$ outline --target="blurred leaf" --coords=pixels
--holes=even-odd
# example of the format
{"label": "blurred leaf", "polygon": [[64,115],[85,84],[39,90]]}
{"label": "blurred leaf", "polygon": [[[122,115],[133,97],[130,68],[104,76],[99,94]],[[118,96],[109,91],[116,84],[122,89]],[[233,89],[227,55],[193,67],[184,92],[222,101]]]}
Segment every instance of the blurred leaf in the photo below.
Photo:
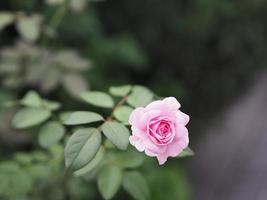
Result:
{"label": "blurred leaf", "polygon": [[41,146],[45,148],[46,148],[55,144],[59,142],[62,138],[65,132],[65,130],[63,126],[59,123],[54,121],[51,121],[42,126],[39,133],[38,137],[38,141],[40,145]]}
{"label": "blurred leaf", "polygon": [[74,12],[79,12],[83,10],[86,6],[86,5],[88,2],[88,0],[70,0],[70,6],[71,10],[76,11]]}
{"label": "blurred leaf", "polygon": [[79,97],[80,94],[85,91],[88,90],[88,85],[86,81],[82,75],[75,73],[68,73],[63,76],[63,85],[67,92],[73,96],[75,97]]}
{"label": "blurred leaf", "polygon": [[15,18],[14,14],[10,12],[6,12],[2,11],[1,13],[0,11],[0,31],[2,30],[7,26],[14,22]]}
{"label": "blurred leaf", "polygon": [[29,175],[35,179],[44,180],[42,179],[48,178],[51,174],[51,170],[50,166],[48,166],[44,164],[38,164],[40,163],[36,164],[35,164],[29,167],[29,170],[28,175]]}
{"label": "blurred leaf", "polygon": [[134,199],[139,200],[145,200],[150,199],[150,192],[146,181],[142,175],[138,172],[137,171],[133,171],[131,172],[125,172],[123,176],[122,186]]}
{"label": "blurred leaf", "polygon": [[84,92],[81,94],[81,98],[88,103],[96,106],[108,108],[112,108],[114,106],[114,102],[112,98],[107,94],[102,92],[91,91],[89,92]]}
{"label": "blurred leaf", "polygon": [[19,14],[18,16],[18,20],[16,26],[19,32],[24,39],[28,41],[33,42],[37,40],[40,34],[41,30],[42,17],[39,15],[37,15],[27,16],[23,14]]}
{"label": "blurred leaf", "polygon": [[46,0],[46,3],[49,5],[59,5],[64,3],[66,1],[64,0]]}
{"label": "blurred leaf", "polygon": [[129,142],[129,139],[130,135],[129,130],[122,124],[114,121],[112,122],[107,122],[103,124],[102,129],[103,132],[106,137],[118,148],[122,150],[126,150],[128,146]]}
{"label": "blurred leaf", "polygon": [[69,70],[76,70],[81,71],[89,69],[90,65],[89,61],[82,58],[76,52],[72,50],[63,50],[65,51],[61,51],[54,55],[53,60],[54,63]]}
{"label": "blurred leaf", "polygon": [[183,157],[194,156],[194,154],[193,150],[188,147],[184,149],[178,156],[179,157]]}
{"label": "blurred leaf", "polygon": [[142,165],[144,161],[144,156],[140,153],[134,150],[134,151],[132,150],[128,151],[128,150],[124,152],[119,152],[113,153],[115,152],[110,152],[108,155],[108,162],[114,163],[118,166],[124,168],[134,168],[138,167]]}
{"label": "blurred leaf", "polygon": [[17,163],[10,161],[5,161],[7,162],[2,162],[0,165],[0,175],[1,181],[0,185],[1,197],[5,197],[8,199],[14,199],[25,195],[31,190],[32,186],[32,180],[30,176],[24,171],[23,171]]}
{"label": "blurred leaf", "polygon": [[16,128],[21,129],[31,127],[41,123],[47,120],[51,115],[52,114],[48,111],[43,109],[35,108],[23,108],[17,112],[12,121],[12,125]]}
{"label": "blurred leaf", "polygon": [[98,176],[97,181],[98,188],[103,198],[107,200],[112,199],[119,189],[122,181],[122,172],[120,168],[116,166],[111,165],[107,165],[101,169]]}
{"label": "blurred leaf", "polygon": [[58,110],[61,106],[62,105],[58,102],[49,100],[43,100],[43,106],[49,110],[53,111]]}
{"label": "blurred leaf", "polygon": [[[12,60],[14,61],[2,61],[0,64],[0,74],[11,74],[16,73],[19,69],[20,68],[17,62],[15,61],[17,60]],[[2,55],[3,59],[7,59],[7,58],[3,56]]]}
{"label": "blurred leaf", "polygon": [[42,100],[38,93],[34,91],[31,91],[27,92],[25,96],[22,98],[21,103],[22,105],[30,107],[41,107],[42,103]]}
{"label": "blurred leaf", "polygon": [[74,111],[65,111],[61,113],[60,113],[59,117],[61,122],[62,122],[62,123],[68,119],[73,112]]}
{"label": "blurred leaf", "polygon": [[179,200],[186,200],[191,199],[190,196],[190,186],[187,179],[186,170],[182,169],[180,165],[166,165],[163,167],[159,168],[155,168],[155,164],[152,160],[148,160],[150,161],[146,162],[144,174],[149,185],[151,190],[151,199],[156,200],[168,199]]}
{"label": "blurred leaf", "polygon": [[51,158],[43,151],[37,150],[32,153],[32,157],[33,161],[38,162],[46,162]]}
{"label": "blurred leaf", "polygon": [[103,121],[104,120],[102,116],[97,113],[84,111],[77,111],[72,113],[71,113],[69,117],[63,122],[66,125],[74,125],[85,124],[99,121]]}
{"label": "blurred leaf", "polygon": [[101,134],[97,129],[93,128],[82,128],[84,129],[80,129],[73,134],[68,141],[66,146],[65,149],[65,163],[66,167],[75,170],[77,170],[83,167],[91,161],[95,156],[100,147],[101,143]]}
{"label": "blurred leaf", "polygon": [[131,85],[126,85],[122,86],[114,86],[110,87],[109,91],[112,95],[117,96],[126,96],[130,91],[132,87]]}
{"label": "blurred leaf", "polygon": [[[43,65],[45,65],[45,68],[43,72],[41,72],[40,77],[39,76],[38,80],[40,83],[42,91],[48,92],[54,89],[59,85],[61,77],[62,77],[62,72],[58,69],[54,67],[49,67],[46,65],[50,65],[52,64],[48,63]],[[44,73],[47,75],[45,76],[41,75]],[[31,68],[36,67],[38,66],[34,66]]]}
{"label": "blurred leaf", "polygon": [[75,175],[77,176],[81,176],[89,172],[96,167],[97,167],[102,160],[104,156],[105,151],[103,147],[100,147],[96,155],[92,160],[91,162],[90,162],[82,168],[74,172]]}
{"label": "blurred leaf", "polygon": [[16,161],[20,162],[19,163],[27,165],[31,163],[32,159],[30,155],[27,153],[16,153],[15,157],[14,157]]}
{"label": "blurred leaf", "polygon": [[127,124],[128,124],[130,114],[132,113],[133,109],[131,107],[127,106],[121,106],[115,109],[117,110],[114,111],[114,115],[116,119]]}
{"label": "blurred leaf", "polygon": [[134,86],[132,90],[132,93],[128,96],[127,101],[131,106],[138,107],[143,107],[150,103],[153,99],[153,94],[148,88],[141,86]]}

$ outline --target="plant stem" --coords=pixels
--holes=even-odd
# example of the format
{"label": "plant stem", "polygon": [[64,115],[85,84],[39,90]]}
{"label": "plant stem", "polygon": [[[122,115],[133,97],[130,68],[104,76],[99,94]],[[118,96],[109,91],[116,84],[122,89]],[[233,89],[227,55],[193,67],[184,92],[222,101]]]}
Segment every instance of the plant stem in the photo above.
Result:
{"label": "plant stem", "polygon": [[52,26],[55,30],[61,22],[65,15],[67,10],[67,2],[65,1],[58,9],[52,17],[51,21],[50,22],[50,26]]}

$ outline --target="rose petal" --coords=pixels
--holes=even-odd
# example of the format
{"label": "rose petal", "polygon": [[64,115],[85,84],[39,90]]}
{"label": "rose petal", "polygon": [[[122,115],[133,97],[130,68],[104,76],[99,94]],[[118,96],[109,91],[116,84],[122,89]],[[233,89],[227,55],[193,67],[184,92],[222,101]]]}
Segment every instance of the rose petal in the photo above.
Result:
{"label": "rose petal", "polygon": [[171,109],[172,110],[177,110],[181,107],[180,103],[175,99],[177,98],[172,97],[168,97],[163,100],[163,101],[167,107]]}
{"label": "rose petal", "polygon": [[131,145],[135,146],[138,151],[142,152],[146,149],[145,148],[141,139],[138,137],[134,135],[132,136],[130,136],[129,140]]}
{"label": "rose petal", "polygon": [[133,126],[137,127],[142,130],[145,130],[147,126],[147,124],[151,118],[157,117],[162,112],[159,110],[155,110],[147,111],[146,112],[144,108],[136,108],[131,114],[129,118],[129,123]]}
{"label": "rose petal", "polygon": [[166,154],[169,156],[174,157],[178,156],[183,150],[184,148],[181,147],[184,145],[179,142],[181,141],[176,141],[168,145],[167,152]]}
{"label": "rose petal", "polygon": [[162,154],[163,155],[159,155],[158,154],[157,159],[160,165],[164,164],[167,160],[167,156]]}
{"label": "rose petal", "polygon": [[132,112],[129,118],[129,122],[130,124],[135,126],[136,125],[139,123],[139,119],[141,118],[144,113],[145,109],[144,111],[144,108],[137,108],[133,111]]}
{"label": "rose petal", "polygon": [[176,123],[184,125],[184,126],[187,125],[190,119],[190,117],[186,114],[179,110],[176,114]]}

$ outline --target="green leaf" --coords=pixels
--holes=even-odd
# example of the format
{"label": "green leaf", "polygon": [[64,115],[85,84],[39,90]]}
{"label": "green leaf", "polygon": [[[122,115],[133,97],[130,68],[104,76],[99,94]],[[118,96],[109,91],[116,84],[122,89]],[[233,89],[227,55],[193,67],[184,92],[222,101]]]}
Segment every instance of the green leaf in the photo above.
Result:
{"label": "green leaf", "polygon": [[128,104],[135,107],[143,107],[150,103],[153,99],[153,94],[148,88],[141,86],[134,86],[132,90],[132,93],[128,96],[127,101]]}
{"label": "green leaf", "polygon": [[59,5],[64,3],[66,1],[64,0],[46,0],[45,2],[49,5]]}
{"label": "green leaf", "polygon": [[67,92],[74,97],[79,97],[80,94],[85,91],[88,90],[88,84],[84,77],[80,74],[76,73],[68,73],[63,76],[63,85]]}
{"label": "green leaf", "polygon": [[186,148],[180,153],[178,157],[183,157],[194,156],[194,154],[193,150],[188,147]]}
{"label": "green leaf", "polygon": [[107,158],[108,162],[110,162],[114,163],[118,166],[122,167],[123,168],[134,168],[138,167],[142,165],[144,161],[144,157],[140,152],[129,150],[131,151],[121,152],[109,152],[109,155],[108,153]]}
{"label": "green leaf", "polygon": [[62,123],[68,119],[73,112],[74,111],[65,111],[59,114],[59,118]]}
{"label": "green leaf", "polygon": [[7,26],[14,22],[15,18],[14,14],[13,14],[10,12],[0,12],[0,31],[6,27]]}
{"label": "green leaf", "polygon": [[41,127],[38,137],[38,141],[40,145],[41,146],[45,148],[46,148],[55,144],[59,142],[62,138],[65,132],[65,130],[63,126],[59,123],[54,121],[46,123],[44,126]]}
{"label": "green leaf", "polygon": [[112,122],[107,122],[103,124],[102,129],[103,132],[106,137],[117,147],[122,150],[126,150],[129,143],[129,139],[130,135],[129,130],[122,124],[114,121]]}
{"label": "green leaf", "polygon": [[73,50],[69,49],[65,49],[65,50],[60,51],[53,56],[53,61],[58,65],[65,68],[65,69],[73,71],[82,71],[86,70],[90,68],[90,63],[88,60],[81,58],[77,52]]}
{"label": "green leaf", "polygon": [[26,165],[31,164],[32,159],[30,155],[27,153],[16,153],[14,157],[15,160],[20,163]]}
{"label": "green leaf", "polygon": [[81,176],[86,174],[92,170],[99,165],[102,160],[104,156],[105,150],[103,147],[100,147],[96,155],[92,160],[91,162],[90,162],[82,168],[74,172],[75,175],[77,176]]}
{"label": "green leaf", "polygon": [[43,106],[47,109],[53,111],[58,110],[61,106],[61,104],[59,102],[47,100],[43,100]]}
{"label": "green leaf", "polygon": [[97,181],[98,188],[103,198],[107,200],[112,199],[119,189],[122,181],[122,172],[120,168],[116,166],[110,165],[109,165],[102,168],[98,176]]}
{"label": "green leaf", "polygon": [[30,91],[22,98],[21,103],[22,105],[30,107],[41,107],[42,105],[42,100],[38,93],[34,91]]}
{"label": "green leaf", "polygon": [[17,112],[12,121],[12,125],[16,128],[21,129],[31,127],[41,123],[47,120],[51,115],[50,111],[45,110],[40,108],[24,108]]}
{"label": "green leaf", "polygon": [[81,98],[88,103],[96,106],[108,108],[112,108],[114,106],[114,102],[112,98],[107,94],[102,92],[91,92],[86,91],[88,92],[84,92],[81,94]]}
{"label": "green leaf", "polygon": [[101,143],[101,134],[97,129],[93,128],[84,128],[76,131],[70,138],[67,143],[65,150],[65,163],[66,167],[75,170],[77,170],[83,167],[91,161],[95,156],[100,147]]}
{"label": "green leaf", "polygon": [[145,200],[150,199],[150,193],[149,188],[146,181],[142,175],[138,172],[137,171],[133,171],[131,172],[125,172],[123,178],[122,185],[123,187],[134,199],[139,200]]}
{"label": "green leaf", "polygon": [[131,107],[127,106],[121,106],[117,108],[116,109],[114,112],[114,117],[118,120],[127,124],[128,124],[130,114],[132,113],[133,109]]}
{"label": "green leaf", "polygon": [[26,40],[31,42],[37,40],[40,34],[41,30],[42,17],[39,15],[25,16],[27,15],[21,14],[18,16],[18,20],[16,25],[17,29],[22,37]]}
{"label": "green leaf", "polygon": [[111,94],[115,96],[126,96],[130,91],[132,87],[131,85],[126,85],[124,86],[114,86],[110,87],[109,91],[110,93]]}
{"label": "green leaf", "polygon": [[64,122],[65,125],[74,125],[85,124],[99,121],[103,121],[104,120],[102,116],[98,114],[93,112],[81,111],[77,111],[70,114],[70,115]]}

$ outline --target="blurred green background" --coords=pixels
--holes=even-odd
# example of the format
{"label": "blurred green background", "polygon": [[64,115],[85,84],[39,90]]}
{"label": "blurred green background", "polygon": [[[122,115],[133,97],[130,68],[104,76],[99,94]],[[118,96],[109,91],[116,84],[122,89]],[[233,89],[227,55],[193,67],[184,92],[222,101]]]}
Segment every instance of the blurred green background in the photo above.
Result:
{"label": "blurred green background", "polygon": [[[15,16],[16,20],[35,13],[41,15],[43,24],[48,24],[37,39],[31,39],[25,44],[21,44],[18,40],[24,32],[19,29],[17,24],[12,23],[5,25],[1,22],[4,18],[0,16],[0,46],[1,50],[0,73],[0,103],[21,97],[30,89],[36,90],[47,98],[62,102],[67,110],[84,108],[75,97],[75,91],[89,87],[95,90],[107,90],[110,85],[133,84],[139,84],[147,86],[160,96],[175,96],[182,103],[182,110],[191,116],[189,127],[192,149],[205,134],[200,130],[206,126],[206,120],[223,111],[240,93],[244,92],[260,69],[264,68],[267,62],[267,1],[261,0],[167,0],[108,0],[104,1],[72,0],[72,6],[69,10],[61,7],[60,0],[41,1],[33,0],[0,0],[0,10],[12,13],[24,12]],[[60,165],[62,161],[60,157],[62,149],[54,149],[52,155],[56,157],[51,161],[39,152],[26,134],[12,130],[8,125],[12,111],[1,106],[0,139],[0,161],[9,161],[0,167],[0,176],[4,180],[5,173],[10,173],[15,175],[12,192],[7,188],[3,189],[0,182],[0,190],[5,191],[3,199],[101,199],[94,185],[82,180],[72,180],[71,185],[70,196],[66,197],[62,180],[63,171]],[[142,170],[148,179],[151,190],[153,200],[171,199],[184,200],[191,199],[191,188],[187,169],[191,164],[190,160],[195,158],[190,158],[183,160],[169,160],[165,166],[160,167],[153,161],[148,159]],[[45,57],[46,53],[52,56],[67,49],[71,49],[73,62],[79,65],[77,69],[66,69],[63,74],[53,77],[55,68],[49,56]],[[42,70],[33,80],[27,76],[37,68],[33,60],[24,60],[25,56],[33,57],[37,54],[44,59],[47,65]],[[90,69],[80,69],[80,65],[87,61],[82,59],[90,60]],[[128,197],[122,190],[115,199],[124,199]],[[14,157],[25,164],[22,170],[14,161]],[[37,189],[31,188],[26,182],[37,181]],[[16,67],[11,67],[19,64],[29,68],[16,71]],[[26,165],[27,160],[38,161],[38,165]],[[62,77],[70,75],[70,81]],[[47,80],[43,77],[52,78]],[[9,50],[5,51],[8,46]]]}

